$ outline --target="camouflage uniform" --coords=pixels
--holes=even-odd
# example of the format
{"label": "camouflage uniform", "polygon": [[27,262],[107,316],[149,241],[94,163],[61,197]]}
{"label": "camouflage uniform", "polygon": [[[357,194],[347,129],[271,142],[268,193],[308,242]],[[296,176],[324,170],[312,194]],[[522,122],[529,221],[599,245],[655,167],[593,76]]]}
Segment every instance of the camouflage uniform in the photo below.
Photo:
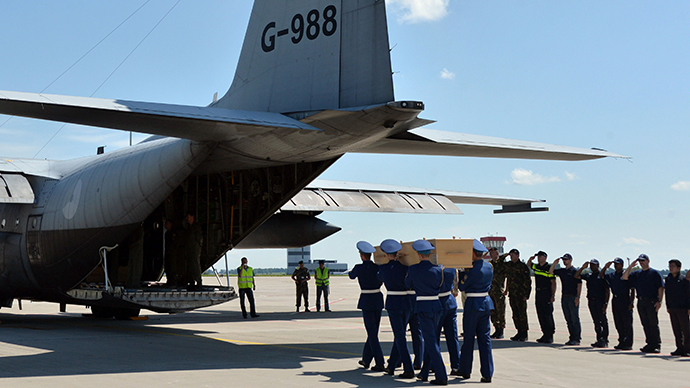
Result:
{"label": "camouflage uniform", "polygon": [[526,334],[528,330],[527,305],[525,298],[529,298],[531,291],[531,280],[530,271],[527,265],[523,261],[511,262],[506,262],[507,289],[508,287],[510,305],[513,312],[513,320],[517,330]]}
{"label": "camouflage uniform", "polygon": [[505,319],[505,303],[504,286],[506,278],[507,268],[509,263],[505,262],[505,257],[501,258],[499,257],[497,261],[490,261],[493,267],[493,278],[489,294],[494,304],[495,309],[491,311],[491,321],[497,331],[503,330],[506,324]]}

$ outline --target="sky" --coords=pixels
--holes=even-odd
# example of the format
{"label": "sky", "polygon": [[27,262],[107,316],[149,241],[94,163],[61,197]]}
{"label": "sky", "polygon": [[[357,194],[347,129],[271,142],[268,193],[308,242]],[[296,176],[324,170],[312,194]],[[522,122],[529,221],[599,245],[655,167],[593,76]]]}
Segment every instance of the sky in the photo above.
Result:
{"label": "sky", "polygon": [[[428,128],[587,148],[596,147],[631,157],[580,162],[350,154],[340,159],[321,178],[546,199],[547,212],[494,215],[490,206],[459,206],[465,215],[421,215],[326,212],[319,217],[344,229],[312,247],[313,257],[357,264],[356,243],[366,239],[375,245],[387,238],[410,241],[422,238],[477,238],[488,235],[506,236],[506,248],[519,248],[524,260],[539,250],[547,251],[551,260],[569,251],[576,265],[595,257],[602,261],[648,254],[653,267],[666,268],[669,258],[678,258],[689,268],[690,184],[688,126],[690,122],[690,36],[686,22],[690,19],[689,1],[581,1],[575,2],[529,1],[387,0],[388,20],[396,100],[423,100],[427,109],[419,116],[437,121]],[[217,91],[222,97],[232,81],[253,1],[189,0],[18,1],[0,0],[0,54],[0,90],[18,91],[206,106]],[[130,144],[127,132],[0,116],[0,156],[9,157],[67,159],[94,154],[98,146],[106,145],[106,153]],[[245,255],[254,267],[286,267],[286,250],[236,250],[228,253],[231,268]],[[134,134],[135,143],[147,135]]]}

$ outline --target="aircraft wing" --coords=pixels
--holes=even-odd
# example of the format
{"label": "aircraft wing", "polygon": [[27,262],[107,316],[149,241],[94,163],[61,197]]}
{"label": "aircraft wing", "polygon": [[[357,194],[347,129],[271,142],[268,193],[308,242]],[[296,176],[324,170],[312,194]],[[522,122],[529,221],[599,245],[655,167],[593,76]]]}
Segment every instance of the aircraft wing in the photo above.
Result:
{"label": "aircraft wing", "polygon": [[549,208],[533,208],[531,204],[546,202],[543,200],[438,190],[409,187],[323,180],[315,180],[283,206],[280,210],[297,212],[344,211],[410,213],[445,214],[463,214],[456,204],[473,204],[501,206],[501,209],[495,209],[494,213],[524,212],[533,211],[545,211]]}
{"label": "aircraft wing", "polygon": [[555,145],[485,136],[442,131],[423,128],[416,128],[378,141],[365,148],[360,149],[352,152],[368,153],[434,155],[526,159],[574,161],[595,159],[606,157],[625,158],[627,157],[596,148],[588,149]]}
{"label": "aircraft wing", "polygon": [[44,94],[0,91],[0,114],[4,114],[121,130],[188,139],[198,141],[223,141],[282,129],[286,130],[321,131],[319,129],[278,113],[241,111],[216,108],[92,98],[50,95]]}

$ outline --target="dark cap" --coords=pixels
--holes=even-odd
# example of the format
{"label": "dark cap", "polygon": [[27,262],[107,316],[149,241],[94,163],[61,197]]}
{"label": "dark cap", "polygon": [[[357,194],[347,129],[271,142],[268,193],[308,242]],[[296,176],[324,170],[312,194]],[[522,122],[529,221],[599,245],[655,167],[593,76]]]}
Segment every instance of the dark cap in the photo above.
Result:
{"label": "dark cap", "polygon": [[297,263],[299,264],[303,264],[305,263],[301,260]]}
{"label": "dark cap", "polygon": [[624,264],[624,260],[622,258],[618,257],[614,259],[613,262],[617,264]]}
{"label": "dark cap", "polygon": [[541,256],[548,257],[547,253],[543,251],[539,251],[536,255],[537,256]]}
{"label": "dark cap", "polygon": [[650,260],[648,256],[649,255],[644,254],[640,254],[638,257],[638,260],[644,260],[648,261]]}
{"label": "dark cap", "polygon": [[488,248],[488,251],[498,251],[498,248],[496,247],[492,247]]}
{"label": "dark cap", "polygon": [[513,248],[513,250],[512,248],[509,252],[509,254],[513,254],[514,253],[519,255],[520,253],[518,249]]}
{"label": "dark cap", "polygon": [[325,260],[319,260],[319,264],[325,264]]}
{"label": "dark cap", "polygon": [[572,260],[572,256],[568,253],[565,253],[561,258],[561,259],[566,260]]}

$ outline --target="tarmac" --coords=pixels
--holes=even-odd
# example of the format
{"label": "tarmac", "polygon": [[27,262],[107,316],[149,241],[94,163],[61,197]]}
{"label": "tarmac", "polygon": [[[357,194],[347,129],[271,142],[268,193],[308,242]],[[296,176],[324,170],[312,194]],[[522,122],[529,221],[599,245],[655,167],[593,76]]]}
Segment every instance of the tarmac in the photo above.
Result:
{"label": "tarmac", "polygon": [[[328,387],[410,387],[431,385],[417,380],[399,380],[385,374],[364,369],[358,365],[366,336],[360,312],[356,307],[359,291],[356,281],[340,276],[331,278],[331,312],[315,312],[315,285],[310,284],[310,313],[295,313],[294,285],[290,277],[257,277],[256,302],[259,318],[242,319],[238,300],[188,313],[168,315],[142,311],[143,320],[124,321],[94,319],[84,306],[67,306],[67,312],[61,314],[57,304],[24,301],[22,311],[15,300],[14,307],[0,310],[0,387],[94,387],[173,386],[216,387],[220,386],[283,387],[323,386]],[[479,357],[475,349],[473,372],[469,381],[450,376],[449,385],[508,387],[647,387],[660,386],[674,388],[690,387],[690,359],[669,356],[676,346],[665,307],[659,313],[662,342],[662,354],[647,355],[635,350],[595,349],[588,346],[594,339],[594,329],[586,305],[580,307],[584,346],[562,346],[569,339],[558,297],[554,314],[556,322],[555,344],[544,345],[534,342],[540,335],[533,299],[528,306],[530,329],[528,343],[513,342],[507,339],[492,341],[495,370],[492,385],[480,384]],[[385,355],[389,354],[394,339],[384,310],[379,338]],[[635,349],[644,346],[644,335],[636,312],[634,312]],[[506,338],[515,334],[508,305]],[[609,311],[611,347],[616,343],[617,334]],[[205,284],[217,283],[216,278],[204,278]],[[448,355],[444,352],[444,359],[448,367]],[[463,317],[459,310],[458,321]]]}

